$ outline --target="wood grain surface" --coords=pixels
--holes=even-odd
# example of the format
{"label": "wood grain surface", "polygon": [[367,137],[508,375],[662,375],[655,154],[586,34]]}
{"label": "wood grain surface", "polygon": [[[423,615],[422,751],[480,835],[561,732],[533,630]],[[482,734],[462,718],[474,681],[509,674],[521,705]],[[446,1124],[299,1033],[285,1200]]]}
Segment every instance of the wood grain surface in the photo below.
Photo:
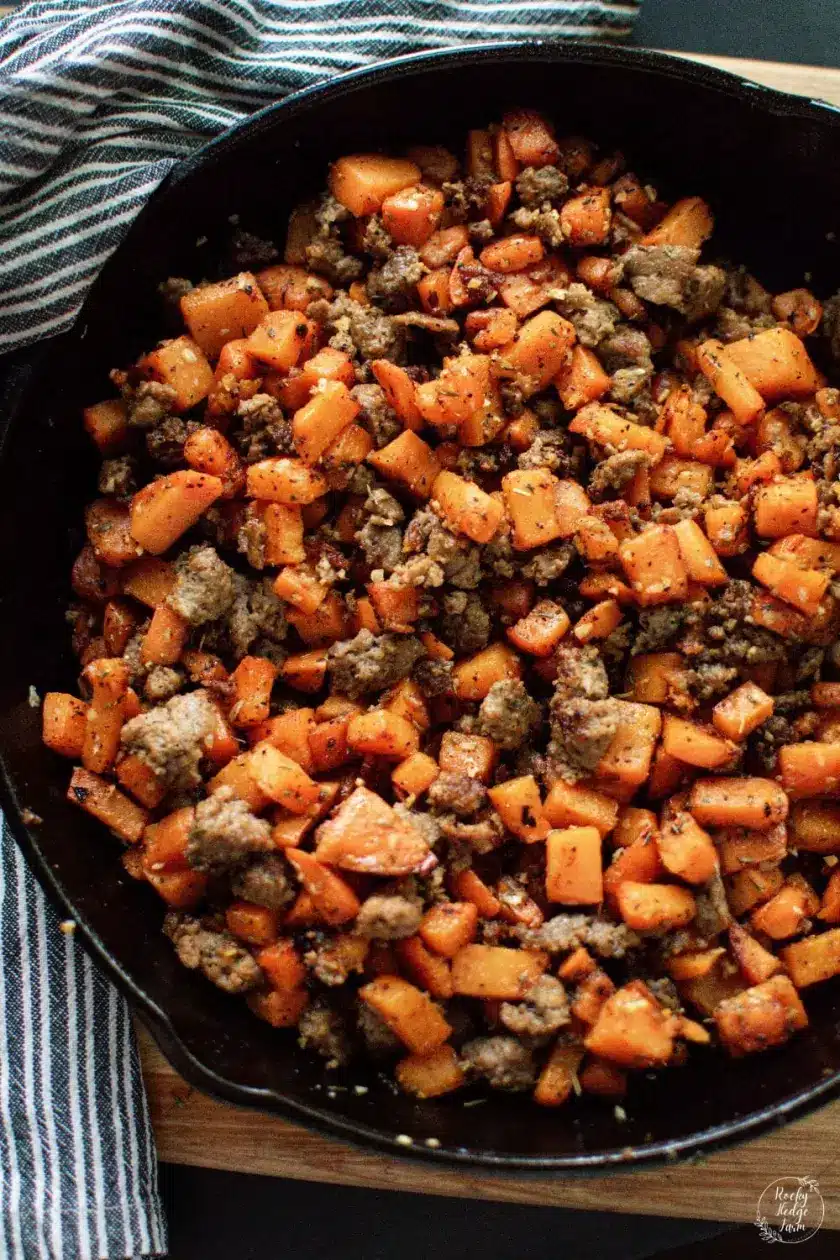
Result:
{"label": "wood grain surface", "polygon": [[[810,1174],[818,1180],[825,1203],[825,1227],[840,1230],[840,1101],[784,1129],[688,1166],[587,1178],[481,1176],[458,1170],[436,1169],[365,1152],[316,1135],[273,1116],[220,1103],[194,1090],[169,1066],[144,1029],[137,1029],[159,1155],[164,1161],[279,1176],[293,1179],[527,1204],[732,1221],[752,1221],[761,1192],[777,1177]],[[695,59],[735,72],[758,83],[840,105],[840,70],[700,55]]]}

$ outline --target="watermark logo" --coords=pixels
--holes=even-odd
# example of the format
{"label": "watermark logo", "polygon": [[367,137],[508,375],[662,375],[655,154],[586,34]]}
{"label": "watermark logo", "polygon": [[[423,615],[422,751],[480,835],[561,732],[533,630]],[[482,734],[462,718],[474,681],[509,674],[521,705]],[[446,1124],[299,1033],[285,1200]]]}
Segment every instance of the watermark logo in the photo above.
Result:
{"label": "watermark logo", "polygon": [[755,1223],[763,1240],[769,1243],[800,1243],[808,1240],[815,1235],[823,1223],[825,1206],[817,1181],[813,1176],[794,1177],[780,1177],[767,1186],[758,1201]]}

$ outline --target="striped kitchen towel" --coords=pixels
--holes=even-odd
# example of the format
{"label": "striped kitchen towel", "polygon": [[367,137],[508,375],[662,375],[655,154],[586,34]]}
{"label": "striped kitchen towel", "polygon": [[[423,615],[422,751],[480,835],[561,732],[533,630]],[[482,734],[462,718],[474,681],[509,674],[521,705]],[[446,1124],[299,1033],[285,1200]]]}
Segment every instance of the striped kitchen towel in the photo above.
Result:
{"label": "striped kitchen towel", "polygon": [[[95,0],[46,0],[23,7],[0,24],[0,355],[70,328],[93,278],[145,201],[176,163],[221,131],[273,100],[342,71],[408,52],[467,43],[560,36],[617,39],[630,34],[639,0]],[[64,934],[6,830],[0,827],[0,1257],[4,1260],[83,1260],[161,1254],[166,1247],[149,1122],[127,1010],[69,933]]]}

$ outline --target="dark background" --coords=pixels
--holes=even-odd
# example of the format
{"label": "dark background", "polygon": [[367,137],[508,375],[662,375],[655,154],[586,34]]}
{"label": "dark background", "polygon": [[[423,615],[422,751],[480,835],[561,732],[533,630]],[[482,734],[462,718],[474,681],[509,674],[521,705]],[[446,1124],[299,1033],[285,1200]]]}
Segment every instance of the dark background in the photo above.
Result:
{"label": "dark background", "polygon": [[[552,1208],[531,1208],[318,1185],[163,1165],[160,1178],[170,1220],[171,1260],[268,1260],[279,1254],[302,1255],[307,1260],[423,1260],[453,1260],[481,1255],[482,1260],[519,1260],[531,1254],[573,1260],[591,1253],[595,1260],[635,1260],[655,1255],[662,1260],[703,1260],[711,1251],[718,1260],[753,1260],[765,1255],[767,1247],[752,1224],[736,1229],[721,1223],[575,1212]],[[657,48],[840,67],[840,0],[644,0],[634,43]],[[823,1230],[814,1240],[801,1244],[795,1260],[837,1260],[840,1235]]]}

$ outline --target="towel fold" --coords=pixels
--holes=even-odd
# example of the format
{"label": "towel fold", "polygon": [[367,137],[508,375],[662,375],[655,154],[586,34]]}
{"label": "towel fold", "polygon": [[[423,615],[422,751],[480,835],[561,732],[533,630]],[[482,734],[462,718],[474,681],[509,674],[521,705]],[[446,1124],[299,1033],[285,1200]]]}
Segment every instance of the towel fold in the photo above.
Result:
{"label": "towel fold", "polygon": [[[634,0],[217,0],[74,0],[74,4],[30,3],[0,25],[0,355],[69,329],[93,280],[145,201],[178,161],[259,107],[334,74],[401,54],[468,43],[553,37],[619,39],[630,34],[639,4]],[[99,975],[70,932],[64,933],[6,829],[0,827],[0,1255],[6,1260],[89,1260],[163,1253],[166,1247],[151,1129],[127,1007],[108,981]]]}

